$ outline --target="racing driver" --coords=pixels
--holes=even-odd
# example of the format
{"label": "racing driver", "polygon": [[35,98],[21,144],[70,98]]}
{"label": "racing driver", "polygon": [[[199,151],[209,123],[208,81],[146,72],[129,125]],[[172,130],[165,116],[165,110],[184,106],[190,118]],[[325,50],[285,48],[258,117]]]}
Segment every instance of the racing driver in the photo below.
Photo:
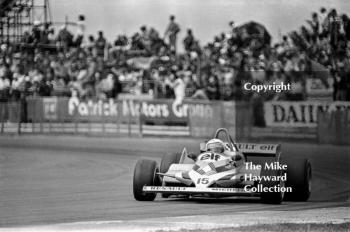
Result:
{"label": "racing driver", "polygon": [[206,148],[207,152],[211,152],[216,153],[229,157],[231,157],[231,159],[237,163],[237,166],[239,166],[244,163],[244,157],[242,153],[238,151],[231,151],[228,145],[223,142],[222,140],[218,139],[210,139],[206,144]]}

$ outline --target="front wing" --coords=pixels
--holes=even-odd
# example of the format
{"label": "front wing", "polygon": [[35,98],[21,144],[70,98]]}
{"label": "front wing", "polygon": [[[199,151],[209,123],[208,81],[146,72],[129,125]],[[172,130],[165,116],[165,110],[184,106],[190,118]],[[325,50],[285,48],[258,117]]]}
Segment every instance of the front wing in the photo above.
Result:
{"label": "front wing", "polygon": [[252,197],[259,196],[260,194],[249,190],[245,190],[242,188],[209,188],[187,187],[183,187],[177,186],[173,187],[169,186],[144,186],[143,189],[144,192],[153,193],[165,193],[190,195],[211,194],[216,194],[230,196],[248,196]]}

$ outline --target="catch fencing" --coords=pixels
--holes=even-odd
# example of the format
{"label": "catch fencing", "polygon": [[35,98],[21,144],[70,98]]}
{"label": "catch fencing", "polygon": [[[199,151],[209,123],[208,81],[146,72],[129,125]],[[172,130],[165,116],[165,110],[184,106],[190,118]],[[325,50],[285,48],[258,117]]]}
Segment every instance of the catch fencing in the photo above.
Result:
{"label": "catch fencing", "polygon": [[318,115],[318,125],[317,129],[318,141],[320,143],[332,144],[343,145],[350,145],[350,111],[347,109],[339,109],[334,111],[328,112],[324,112],[320,111]]}

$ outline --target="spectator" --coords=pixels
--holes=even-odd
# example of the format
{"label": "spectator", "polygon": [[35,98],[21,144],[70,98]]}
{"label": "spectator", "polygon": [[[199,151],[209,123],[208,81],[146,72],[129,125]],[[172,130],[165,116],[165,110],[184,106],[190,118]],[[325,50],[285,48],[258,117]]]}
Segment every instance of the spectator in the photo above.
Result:
{"label": "spectator", "polygon": [[197,88],[195,92],[191,97],[192,99],[205,100],[209,100],[209,99],[204,88],[198,87]]}
{"label": "spectator", "polygon": [[50,34],[54,32],[53,31],[50,27],[50,24],[46,23],[45,25],[44,23],[44,28],[41,32],[40,39],[40,43],[43,44],[49,44],[50,42]]}
{"label": "spectator", "polygon": [[92,55],[94,54],[95,44],[95,39],[93,35],[89,35],[87,42],[84,46],[88,54]]}
{"label": "spectator", "polygon": [[176,49],[177,35],[180,31],[180,27],[179,26],[175,21],[175,16],[173,15],[171,15],[169,19],[170,19],[170,21],[165,32],[164,38],[168,37],[170,49],[172,51],[175,53],[176,53]]}
{"label": "spectator", "polygon": [[182,104],[183,101],[185,97],[185,84],[182,77],[178,77],[178,76],[173,74],[173,75],[170,76],[172,77],[169,83],[169,86],[173,89],[175,96],[175,102],[178,104]]}
{"label": "spectator", "polygon": [[79,15],[77,24],[77,28],[76,37],[74,42],[76,47],[80,47],[84,42],[85,31],[86,29],[85,20],[85,16],[83,15]]}
{"label": "spectator", "polygon": [[[67,96],[68,94],[68,86],[67,88],[66,84],[63,79],[58,77],[59,76],[54,76],[54,77],[50,84],[52,87],[52,95],[55,96]],[[73,77],[72,79],[74,80],[75,78]]]}
{"label": "spectator", "polygon": [[104,54],[107,43],[106,44],[106,39],[105,39],[102,31],[99,31],[98,33],[98,37],[95,43],[96,53],[97,56],[100,57],[104,58],[105,54]]}
{"label": "spectator", "polygon": [[330,45],[334,53],[336,50],[336,48],[338,43],[340,31],[341,23],[338,17],[337,12],[335,9],[332,9],[329,14],[328,16],[329,24],[330,43]]}
{"label": "spectator", "polygon": [[319,20],[321,24],[321,29],[322,29],[321,33],[324,33],[327,29],[327,12],[326,8],[322,7],[321,6],[320,11]]}
{"label": "spectator", "polygon": [[350,18],[345,14],[344,13],[341,17],[342,23],[343,21],[343,25],[345,36],[347,41],[350,41]]}
{"label": "spectator", "polygon": [[319,36],[319,28],[320,26],[318,14],[315,12],[313,13],[312,14],[312,21],[308,20],[306,21],[310,24],[312,31],[312,39],[314,43],[318,41],[317,40]]}
{"label": "spectator", "polygon": [[59,46],[62,47],[64,52],[67,53],[69,49],[72,44],[73,40],[73,35],[68,31],[66,26],[62,26],[60,31],[58,32],[57,41]]}
{"label": "spectator", "polygon": [[220,98],[220,89],[219,82],[217,76],[211,75],[209,78],[208,83],[206,89],[207,95],[210,100],[219,100]]}
{"label": "spectator", "polygon": [[154,55],[159,55],[160,50],[165,47],[166,47],[166,45],[162,39],[161,39],[157,30],[153,28],[151,28],[149,32],[149,36],[151,45],[151,53]]}
{"label": "spectator", "polygon": [[[339,59],[337,62],[338,71],[336,72],[335,77],[335,90],[336,88],[335,99],[333,100],[344,101],[349,101],[350,78],[349,79],[350,74],[350,70],[347,66],[346,68],[346,61],[343,59]],[[348,65],[349,65],[348,61],[347,64]]]}
{"label": "spectator", "polygon": [[42,32],[40,28],[40,26],[41,22],[37,20],[36,19],[33,23],[32,34],[33,41],[36,45],[37,44],[41,42],[41,36]]}
{"label": "spectator", "polygon": [[114,85],[115,79],[113,74],[112,73],[108,73],[106,77],[101,81],[102,88],[102,92],[104,93],[106,98],[113,98],[111,97],[115,96]]}
{"label": "spectator", "polygon": [[145,49],[149,52],[150,52],[151,46],[150,34],[149,33],[146,26],[143,26],[140,28],[141,32],[140,39],[144,49]]}
{"label": "spectator", "polygon": [[0,74],[0,103],[8,100],[9,96],[10,86],[10,80],[6,78],[5,78],[3,74]]}
{"label": "spectator", "polygon": [[185,97],[190,97],[195,93],[196,89],[196,84],[192,77],[192,75],[191,71],[186,71],[184,74],[183,80],[185,85]]}
{"label": "spectator", "polygon": [[113,83],[114,87],[113,85],[113,90],[112,97],[116,99],[117,99],[119,94],[122,93],[122,84],[119,79],[119,76],[113,75],[114,79]]}
{"label": "spectator", "polygon": [[[268,39],[262,39],[266,33],[261,25],[251,24],[235,27],[234,22],[230,22],[230,32],[220,32],[208,45],[202,46],[194,37],[190,28],[182,42],[187,53],[176,55],[176,42],[180,27],[175,21],[175,17],[171,17],[163,39],[156,29],[142,26],[140,31],[133,34],[130,38],[125,35],[118,35],[113,45],[109,45],[101,30],[98,34],[98,40],[91,36],[82,44],[81,35],[84,39],[85,23],[84,15],[79,16],[76,34],[72,35],[65,26],[60,29],[55,40],[62,49],[54,52],[37,47],[38,43],[51,44],[53,32],[48,25],[42,25],[37,21],[31,30],[24,33],[21,43],[29,44],[34,49],[27,49],[10,45],[1,45],[0,54],[0,92],[9,99],[19,99],[30,94],[42,96],[67,96],[78,93],[81,98],[99,98],[116,97],[122,91],[142,94],[154,92],[155,97],[175,98],[180,102],[186,97],[206,99],[240,100],[249,101],[256,96],[244,90],[242,83],[248,81],[262,84],[288,82],[293,82],[293,91],[288,94],[265,94],[253,102],[262,102],[268,100],[302,100],[306,98],[305,83],[310,74],[304,72],[314,72],[304,57],[334,71],[334,99],[349,100],[348,75],[348,62],[350,58],[349,37],[349,17],[344,13],[340,18],[336,11],[323,8],[317,13],[312,13],[312,18],[308,23],[312,28],[302,25],[301,29],[284,36],[281,42],[271,46]],[[169,42],[169,46],[165,43],[164,39]],[[76,48],[82,45],[82,49]]]}
{"label": "spectator", "polygon": [[230,21],[229,23],[229,27],[230,29],[229,34],[232,34],[235,30],[235,22],[234,21]]}
{"label": "spectator", "polygon": [[190,52],[192,51],[195,44],[195,40],[191,29],[188,29],[187,32],[187,34],[183,42],[184,46],[186,52]]}

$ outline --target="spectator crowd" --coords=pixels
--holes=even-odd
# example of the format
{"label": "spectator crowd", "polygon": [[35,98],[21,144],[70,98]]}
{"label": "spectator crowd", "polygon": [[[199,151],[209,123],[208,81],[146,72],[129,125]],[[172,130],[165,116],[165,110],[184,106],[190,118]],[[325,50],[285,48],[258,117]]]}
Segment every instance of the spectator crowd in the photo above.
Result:
{"label": "spectator crowd", "polygon": [[[16,101],[31,96],[78,96],[83,99],[99,98],[97,99],[116,98],[121,94],[149,95],[155,98],[174,98],[181,102],[184,98],[216,100],[250,100],[257,96],[253,92],[244,90],[243,86],[247,81],[254,84],[291,83],[292,91],[278,93],[272,92],[261,93],[259,97],[265,100],[304,100],[308,98],[307,85],[308,80],[319,79],[324,89],[333,89],[333,100],[350,100],[350,18],[345,14],[339,15],[336,10],[321,8],[319,12],[313,12],[310,18],[300,29],[282,37],[280,42],[271,45],[271,37],[263,25],[253,22],[238,26],[233,21],[229,23],[227,31],[220,33],[209,43],[202,46],[192,29],[185,29],[186,36],[182,39],[183,52],[177,48],[179,33],[183,29],[177,22],[175,16],[170,16],[166,31],[162,34],[153,27],[141,26],[139,31],[130,36],[119,34],[113,42],[107,40],[101,30],[96,36],[85,36],[85,18],[82,14],[74,26],[63,25],[56,34],[49,24],[43,25],[35,21],[32,30],[24,33],[21,43],[13,44],[2,44],[0,50],[0,101]],[[74,34],[68,29],[75,28]]]}

